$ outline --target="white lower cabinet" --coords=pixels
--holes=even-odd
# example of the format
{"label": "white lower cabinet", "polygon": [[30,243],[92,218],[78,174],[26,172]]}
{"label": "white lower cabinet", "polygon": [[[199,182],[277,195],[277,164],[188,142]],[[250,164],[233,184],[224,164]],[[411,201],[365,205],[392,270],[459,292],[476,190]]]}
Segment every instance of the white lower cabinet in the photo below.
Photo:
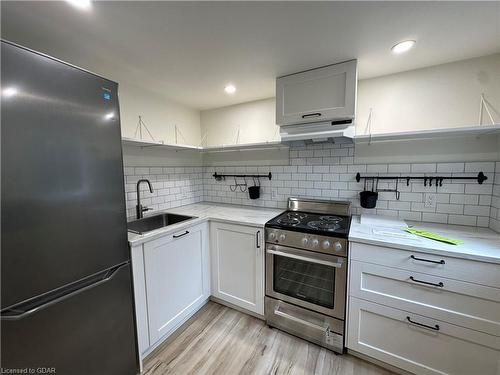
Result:
{"label": "white lower cabinet", "polygon": [[392,365],[417,374],[496,375],[500,374],[500,337],[490,335],[444,322],[356,298],[351,296],[350,302],[348,341],[349,348]]}
{"label": "white lower cabinet", "polygon": [[155,343],[162,337],[175,329],[195,310],[209,297],[208,266],[208,254],[204,238],[204,231],[200,227],[167,236],[144,244],[144,256],[147,304],[149,315],[149,334],[151,343]]}
{"label": "white lower cabinet", "polygon": [[[264,257],[262,236],[263,228],[214,222],[210,222],[210,233],[208,223],[196,225],[135,246],[131,249],[138,344],[141,361],[158,346],[204,305],[210,296],[210,291],[217,298],[261,315],[264,315]],[[209,285],[212,273],[212,291]]]}
{"label": "white lower cabinet", "polygon": [[483,375],[500,375],[500,292],[499,283],[500,265],[496,264],[383,247],[356,243],[351,243],[350,254],[347,348],[404,370],[418,374]]}
{"label": "white lower cabinet", "polygon": [[208,241],[208,225],[204,223],[175,232],[132,248],[132,262],[134,278],[134,289],[139,350],[142,359],[195,313],[206,301],[210,295],[209,275],[210,269]]}
{"label": "white lower cabinet", "polygon": [[210,222],[211,280],[211,292],[213,296],[237,306],[261,315],[264,315],[264,269],[263,228],[214,222]]}

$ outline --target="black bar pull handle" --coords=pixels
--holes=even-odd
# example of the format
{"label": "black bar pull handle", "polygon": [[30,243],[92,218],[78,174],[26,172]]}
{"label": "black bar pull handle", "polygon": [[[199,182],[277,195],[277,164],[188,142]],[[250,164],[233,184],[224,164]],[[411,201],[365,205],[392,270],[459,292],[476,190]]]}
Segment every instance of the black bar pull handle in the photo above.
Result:
{"label": "black bar pull handle", "polygon": [[445,264],[445,260],[442,260],[442,259],[438,261],[432,260],[421,258],[416,257],[413,255],[411,255],[410,258],[414,260],[419,261],[431,263],[438,264]]}
{"label": "black bar pull handle", "polygon": [[256,232],[256,248],[260,248],[261,247],[260,244],[260,230]]}
{"label": "black bar pull handle", "polygon": [[26,301],[4,309],[1,311],[0,318],[3,321],[15,321],[25,318],[51,306],[105,283],[113,279],[120,269],[125,266],[129,265],[130,261],[121,264],[80,281],[74,283],[65,288],[58,289],[46,295]]}
{"label": "black bar pull handle", "polygon": [[316,117],[320,117],[323,115],[320,113],[312,113],[303,115],[302,116],[303,119]]}
{"label": "black bar pull handle", "polygon": [[437,324],[436,324],[433,326],[428,325],[411,320],[410,316],[407,316],[406,318],[409,323],[422,327],[430,329],[435,331],[439,331],[440,330],[440,326]]}
{"label": "black bar pull handle", "polygon": [[428,282],[416,279],[412,276],[410,276],[410,280],[414,282],[423,284],[433,286],[440,287],[444,287],[444,286],[443,282],[436,283]]}
{"label": "black bar pull handle", "polygon": [[173,235],[173,238],[179,238],[184,236],[190,233],[190,232],[186,230],[185,233],[184,233],[177,235]]}

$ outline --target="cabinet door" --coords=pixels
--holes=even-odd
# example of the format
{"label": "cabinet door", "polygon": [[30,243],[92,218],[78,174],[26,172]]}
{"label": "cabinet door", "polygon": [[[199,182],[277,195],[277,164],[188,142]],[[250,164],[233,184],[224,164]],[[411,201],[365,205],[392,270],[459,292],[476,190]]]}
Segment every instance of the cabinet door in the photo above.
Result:
{"label": "cabinet door", "polygon": [[329,66],[278,78],[276,82],[276,124],[281,125],[327,121],[333,119],[354,119],[355,111],[357,76],[357,63],[355,59],[344,63]]}
{"label": "cabinet door", "polygon": [[206,245],[206,229],[202,226],[197,226],[161,238],[144,244],[144,259],[150,342],[151,346],[162,337],[176,329],[193,313],[200,307],[209,296],[208,262],[208,249]]}
{"label": "cabinet door", "polygon": [[500,374],[500,337],[490,335],[424,316],[362,300],[354,297],[350,297],[348,336],[348,348],[376,359],[416,374],[439,375],[469,375],[473,374],[496,375]]}
{"label": "cabinet door", "polygon": [[261,240],[262,229],[246,226],[216,223],[211,223],[211,236],[212,293],[215,297],[256,313],[263,315],[264,295],[264,255]]}

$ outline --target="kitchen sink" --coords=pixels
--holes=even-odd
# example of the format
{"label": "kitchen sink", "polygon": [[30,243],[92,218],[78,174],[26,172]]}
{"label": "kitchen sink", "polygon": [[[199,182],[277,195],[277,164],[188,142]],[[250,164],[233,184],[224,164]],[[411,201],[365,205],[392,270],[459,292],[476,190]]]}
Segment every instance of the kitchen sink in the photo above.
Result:
{"label": "kitchen sink", "polygon": [[147,217],[140,219],[135,220],[127,223],[128,231],[138,234],[143,234],[153,230],[157,229],[192,219],[193,217],[181,215],[165,213],[166,214],[161,214]]}

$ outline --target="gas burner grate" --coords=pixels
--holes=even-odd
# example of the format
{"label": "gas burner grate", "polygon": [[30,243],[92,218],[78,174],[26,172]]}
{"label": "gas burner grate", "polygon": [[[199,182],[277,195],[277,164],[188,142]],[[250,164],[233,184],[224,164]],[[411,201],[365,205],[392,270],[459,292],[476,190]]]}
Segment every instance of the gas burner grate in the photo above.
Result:
{"label": "gas burner grate", "polygon": [[296,218],[300,220],[302,220],[308,216],[306,213],[296,212],[288,212],[287,215],[290,218]]}
{"label": "gas burner grate", "polygon": [[339,222],[343,220],[343,218],[338,216],[329,215],[327,216],[321,216],[318,218],[322,221],[331,222]]}
{"label": "gas burner grate", "polygon": [[289,216],[287,217],[281,218],[277,220],[278,223],[284,225],[296,225],[300,223],[300,221],[298,218]]}
{"label": "gas burner grate", "polygon": [[311,221],[307,223],[307,226],[313,229],[323,230],[328,231],[334,231],[341,227],[340,226],[340,225],[333,221],[326,221],[323,220],[319,221]]}

